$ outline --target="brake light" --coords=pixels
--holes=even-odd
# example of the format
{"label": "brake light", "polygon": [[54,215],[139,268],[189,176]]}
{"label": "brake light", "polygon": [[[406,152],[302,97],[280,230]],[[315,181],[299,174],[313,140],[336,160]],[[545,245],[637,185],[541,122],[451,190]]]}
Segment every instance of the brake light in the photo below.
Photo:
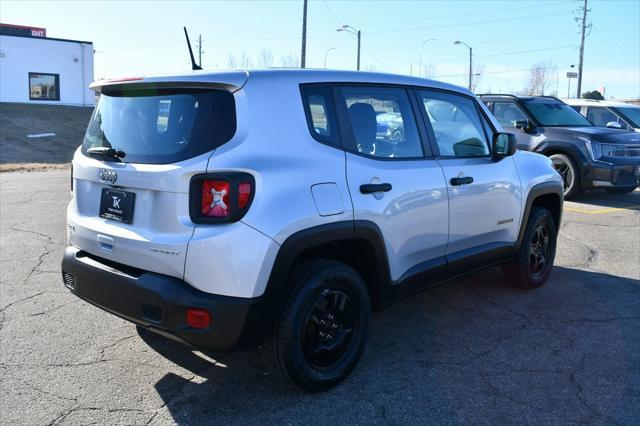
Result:
{"label": "brake light", "polygon": [[191,220],[195,223],[205,223],[234,222],[240,220],[247,212],[253,199],[255,184],[253,176],[249,174],[240,172],[225,172],[221,173],[197,175],[192,178],[190,186],[190,212]]}
{"label": "brake light", "polygon": [[137,81],[145,79],[143,78],[145,77],[137,76],[127,76],[123,77],[109,78],[105,80],[105,83],[128,82],[131,81]]}

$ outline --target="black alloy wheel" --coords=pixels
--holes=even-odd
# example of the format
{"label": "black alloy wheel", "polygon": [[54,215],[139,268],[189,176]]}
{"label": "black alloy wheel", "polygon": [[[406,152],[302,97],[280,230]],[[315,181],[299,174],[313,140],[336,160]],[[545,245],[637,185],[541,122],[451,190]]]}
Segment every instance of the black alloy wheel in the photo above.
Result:
{"label": "black alloy wheel", "polygon": [[549,230],[545,223],[541,223],[536,228],[529,246],[530,246],[529,253],[529,259],[530,271],[534,276],[540,274],[544,269],[546,265],[547,259],[549,257],[550,241]]}
{"label": "black alloy wheel", "polygon": [[348,265],[336,261],[321,259],[313,259],[301,263],[292,274],[289,293],[272,332],[265,342],[263,349],[266,359],[272,370],[278,372],[283,378],[308,391],[320,391],[334,386],[347,377],[356,366],[364,351],[368,337],[371,315],[371,303],[366,285],[358,273]]}
{"label": "black alloy wheel", "polygon": [[503,270],[506,283],[514,287],[527,289],[531,289],[541,286],[546,280],[551,272],[555,258],[557,239],[557,226],[550,212],[542,207],[532,207],[526,226],[524,237],[514,260],[504,265]]}
{"label": "black alloy wheel", "polygon": [[305,320],[302,339],[306,360],[316,368],[326,368],[332,366],[342,358],[348,350],[354,334],[359,326],[354,315],[355,307],[349,295],[339,290],[325,290],[320,296]]}

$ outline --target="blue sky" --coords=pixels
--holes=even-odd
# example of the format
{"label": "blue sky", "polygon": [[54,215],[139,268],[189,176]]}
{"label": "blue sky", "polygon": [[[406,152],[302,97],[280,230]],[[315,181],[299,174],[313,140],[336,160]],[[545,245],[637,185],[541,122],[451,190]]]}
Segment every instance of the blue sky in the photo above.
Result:
{"label": "blue sky", "polygon": [[[578,65],[579,26],[575,19],[583,2],[577,0],[499,1],[377,1],[309,0],[308,18],[307,67],[322,67],[327,50],[336,47],[328,53],[328,68],[356,69],[356,41],[354,36],[335,29],[344,23],[362,30],[362,69],[405,74],[418,73],[421,47],[426,39],[435,39],[424,44],[422,59],[424,67],[433,78],[461,85],[467,85],[468,49],[452,44],[459,39],[473,47],[474,61],[482,70],[477,92],[515,92],[524,89],[531,68],[544,60],[556,67],[550,90],[565,98],[567,94],[567,72],[572,64]],[[173,73],[189,70],[190,65],[182,31],[183,24],[188,27],[192,41],[201,33],[203,40],[203,64],[206,69],[220,69],[229,67],[229,55],[234,55],[238,64],[244,55],[257,67],[263,51],[271,52],[274,67],[281,65],[284,57],[300,57],[302,1],[111,1],[51,1],[39,2],[2,0],[0,20],[5,23],[46,27],[48,36],[93,41],[95,50],[95,77]],[[606,86],[606,98],[640,97],[640,0],[590,0],[588,22],[592,24],[586,45],[583,91]],[[572,93],[577,83],[572,80]]]}

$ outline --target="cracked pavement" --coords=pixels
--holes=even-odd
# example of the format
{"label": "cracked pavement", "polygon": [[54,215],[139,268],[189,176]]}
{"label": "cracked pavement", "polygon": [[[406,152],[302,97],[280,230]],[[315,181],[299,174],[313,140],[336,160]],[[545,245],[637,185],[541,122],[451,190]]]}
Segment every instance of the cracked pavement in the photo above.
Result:
{"label": "cracked pavement", "polygon": [[[420,293],[374,315],[370,342],[358,367],[346,382],[325,394],[309,394],[293,389],[268,373],[259,352],[218,355],[198,352],[148,333],[138,333],[133,325],[73,297],[62,284],[59,268],[66,237],[65,216],[69,193],[69,171],[53,171],[33,173],[2,173],[0,181],[0,423],[39,425],[68,424],[272,424],[364,423],[513,424],[637,424],[640,413],[640,190],[626,196],[592,192],[566,204],[555,269],[545,286],[532,292],[505,288],[498,267]],[[608,209],[606,214],[588,214],[580,211]]]}

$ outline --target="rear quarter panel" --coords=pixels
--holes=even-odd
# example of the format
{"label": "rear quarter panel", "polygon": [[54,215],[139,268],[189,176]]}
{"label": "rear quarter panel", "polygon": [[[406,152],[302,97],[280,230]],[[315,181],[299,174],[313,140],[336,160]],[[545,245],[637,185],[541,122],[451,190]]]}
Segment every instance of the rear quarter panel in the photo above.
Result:
{"label": "rear quarter panel", "polygon": [[[242,91],[236,93],[238,124],[238,133],[232,142],[219,147],[210,160],[207,172],[212,172],[230,169],[243,170],[253,175],[256,183],[255,196],[250,209],[242,221],[281,244],[293,233],[315,226],[337,221],[353,220],[353,211],[345,174],[345,152],[320,143],[313,139],[308,128],[300,91],[299,82],[286,76],[271,75],[267,78],[259,75],[250,77]],[[329,215],[320,215],[312,194],[312,185],[330,183],[335,185],[344,203],[343,212]]]}

